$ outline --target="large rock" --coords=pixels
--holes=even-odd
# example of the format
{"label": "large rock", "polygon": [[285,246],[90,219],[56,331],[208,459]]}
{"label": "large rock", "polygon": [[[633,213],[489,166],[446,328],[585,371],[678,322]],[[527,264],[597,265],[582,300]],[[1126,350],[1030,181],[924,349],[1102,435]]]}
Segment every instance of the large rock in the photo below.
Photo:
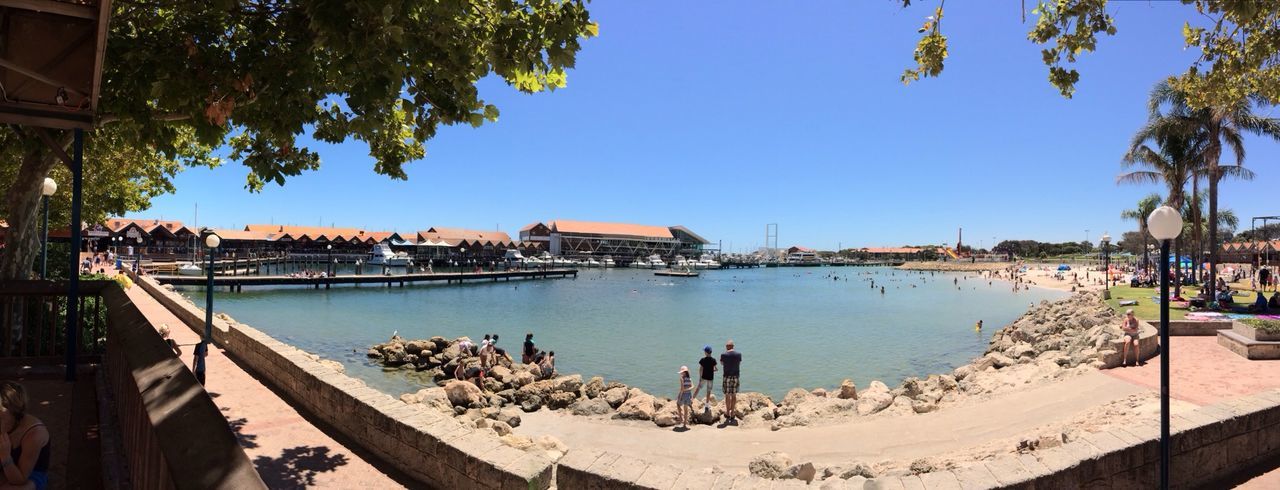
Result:
{"label": "large rock", "polygon": [[400,343],[393,343],[382,349],[384,365],[393,367],[403,365],[409,362],[408,354],[405,350],[404,345]]}
{"label": "large rock", "polygon": [[602,396],[609,405],[611,407],[616,408],[626,401],[629,393],[625,386],[620,386],[605,391]]}
{"label": "large rock", "polygon": [[655,412],[655,398],[651,395],[641,392],[636,395],[629,395],[626,401],[621,404],[617,409],[617,413],[613,418],[640,420],[651,420]]}
{"label": "large rock", "polygon": [[455,380],[447,383],[444,387],[447,397],[451,404],[457,407],[462,407],[479,408],[487,405],[488,401],[483,392],[471,382]]}
{"label": "large rock", "polygon": [[856,387],[852,380],[846,379],[840,383],[838,398],[843,399],[851,399],[856,400],[858,397]]}
{"label": "large rock", "polygon": [[810,392],[800,388],[793,388],[784,396],[783,405],[794,406],[805,402],[814,396]]}
{"label": "large rock", "polygon": [[893,403],[894,398],[887,386],[877,380],[871,382],[868,388],[861,393],[857,401],[856,409],[859,415],[870,415],[885,409]]}
{"label": "large rock", "polygon": [[869,465],[860,462],[856,462],[838,474],[839,478],[847,480],[856,476],[860,476],[869,479],[877,477],[877,472]]}
{"label": "large rock", "polygon": [[498,365],[491,368],[488,373],[488,376],[491,377],[504,384],[509,384],[514,374],[510,369],[504,366]]}
{"label": "large rock", "polygon": [[752,459],[749,464],[749,470],[751,474],[762,478],[771,479],[775,479],[783,475],[793,464],[791,458],[785,453],[774,451],[760,455]]}
{"label": "large rock", "polygon": [[990,360],[990,365],[997,369],[1001,369],[1016,364],[1016,361],[1000,353],[991,353],[983,357]]}
{"label": "large rock", "polygon": [[553,409],[560,409],[568,407],[577,400],[576,394],[565,392],[554,392],[556,393],[551,393],[546,403],[547,407]]}
{"label": "large rock", "polygon": [[594,399],[602,394],[605,386],[603,377],[596,376],[591,378],[587,383],[582,386],[582,393],[585,397]]}
{"label": "large rock", "polygon": [[791,466],[778,478],[783,479],[797,479],[810,483],[815,477],[817,473],[816,469],[812,463],[807,462],[805,463]]}
{"label": "large rock", "polygon": [[404,350],[410,354],[417,355],[420,357],[424,356],[423,352],[426,351],[425,356],[430,356],[435,345],[425,340],[413,340],[404,344]]}
{"label": "large rock", "polygon": [[534,412],[542,408],[542,398],[538,396],[532,396],[526,398],[520,402],[519,402],[521,410],[525,412]]}
{"label": "large rock", "polygon": [[[679,424],[678,407],[676,401],[670,401],[663,404],[663,406],[656,411],[653,417],[654,423],[659,427],[672,427]],[[592,401],[600,401],[598,399]]]}
{"label": "large rock", "polygon": [[515,400],[520,401],[531,396],[537,396],[541,397],[545,400],[549,399],[551,394],[560,393],[573,393],[575,396],[582,384],[581,375],[576,374],[569,376],[563,376],[547,380],[537,381],[520,387],[515,394]]}
{"label": "large rock", "polygon": [[520,412],[513,407],[507,407],[501,409],[494,418],[495,420],[503,422],[513,428],[521,425],[521,419]]}
{"label": "large rock", "polygon": [[568,407],[574,415],[584,416],[605,415],[612,411],[612,407],[602,398],[581,398]]}
{"label": "large rock", "polygon": [[536,378],[532,373],[522,370],[510,376],[507,384],[515,388],[520,388],[535,382]]}
{"label": "large rock", "polygon": [[766,420],[771,420],[776,415],[775,412],[778,407],[769,396],[756,392],[745,392],[737,394],[735,409],[743,416],[758,412],[762,413]]}

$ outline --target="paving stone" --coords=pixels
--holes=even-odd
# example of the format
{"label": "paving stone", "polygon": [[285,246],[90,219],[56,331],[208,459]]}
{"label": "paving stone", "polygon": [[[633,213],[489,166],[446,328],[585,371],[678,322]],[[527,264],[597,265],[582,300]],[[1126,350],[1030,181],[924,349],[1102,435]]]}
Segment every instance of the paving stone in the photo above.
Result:
{"label": "paving stone", "polygon": [[683,472],[677,479],[671,487],[673,490],[700,489],[712,488],[716,482],[723,474],[719,472],[713,472],[708,469],[690,469]]}
{"label": "paving stone", "polygon": [[614,481],[628,484],[636,482],[649,466],[648,462],[630,456],[622,455],[598,472]]}

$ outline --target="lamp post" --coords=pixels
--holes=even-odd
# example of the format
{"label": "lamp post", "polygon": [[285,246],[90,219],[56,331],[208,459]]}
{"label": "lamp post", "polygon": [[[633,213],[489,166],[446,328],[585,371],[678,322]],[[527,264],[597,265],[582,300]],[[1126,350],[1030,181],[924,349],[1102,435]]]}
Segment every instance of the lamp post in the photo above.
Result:
{"label": "lamp post", "polygon": [[1109,287],[1110,281],[1109,256],[1109,245],[1112,237],[1107,233],[1104,233],[1101,238],[1102,252],[1104,263],[1104,299],[1110,299]]}
{"label": "lamp post", "polygon": [[41,191],[42,192],[43,210],[42,234],[41,249],[41,268],[40,277],[42,280],[46,278],[47,262],[48,215],[49,217],[48,205],[49,197],[53,195],[57,189],[57,184],[53,179],[45,177]]}
{"label": "lamp post", "polygon": [[1153,237],[1159,241],[1161,249],[1160,256],[1160,384],[1161,407],[1160,435],[1160,488],[1167,489],[1169,484],[1170,449],[1171,443],[1169,435],[1169,391],[1170,349],[1168,328],[1169,320],[1169,255],[1170,241],[1179,235],[1183,227],[1182,218],[1174,208],[1167,206],[1161,206],[1152,212],[1147,219],[1148,229]]}
{"label": "lamp post", "polygon": [[210,229],[201,230],[202,243],[207,247],[208,260],[206,294],[205,323],[205,331],[202,339],[195,350],[194,374],[201,385],[205,385],[205,362],[212,334],[214,275],[214,251],[220,244],[220,237]]}
{"label": "lamp post", "polygon": [[328,272],[327,277],[333,277],[332,268],[332,244],[327,244],[326,248],[328,255],[327,266]]}

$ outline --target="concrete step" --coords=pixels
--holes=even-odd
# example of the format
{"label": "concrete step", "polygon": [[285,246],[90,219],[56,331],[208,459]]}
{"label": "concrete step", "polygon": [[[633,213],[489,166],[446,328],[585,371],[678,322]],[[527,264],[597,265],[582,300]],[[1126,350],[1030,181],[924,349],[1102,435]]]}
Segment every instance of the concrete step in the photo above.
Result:
{"label": "concrete step", "polygon": [[1223,330],[1218,332],[1218,344],[1247,359],[1254,360],[1267,360],[1280,359],[1280,341],[1264,341],[1254,340],[1231,330]]}

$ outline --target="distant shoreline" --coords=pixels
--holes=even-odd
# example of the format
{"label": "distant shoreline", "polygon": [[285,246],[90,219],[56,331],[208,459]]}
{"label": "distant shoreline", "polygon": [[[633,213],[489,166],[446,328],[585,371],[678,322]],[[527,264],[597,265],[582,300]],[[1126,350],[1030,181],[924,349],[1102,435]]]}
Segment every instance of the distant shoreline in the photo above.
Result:
{"label": "distant shoreline", "polygon": [[964,272],[981,271],[1004,270],[1017,264],[1010,262],[974,262],[952,261],[943,262],[939,261],[913,261],[902,264],[896,268],[904,270],[929,271]]}

